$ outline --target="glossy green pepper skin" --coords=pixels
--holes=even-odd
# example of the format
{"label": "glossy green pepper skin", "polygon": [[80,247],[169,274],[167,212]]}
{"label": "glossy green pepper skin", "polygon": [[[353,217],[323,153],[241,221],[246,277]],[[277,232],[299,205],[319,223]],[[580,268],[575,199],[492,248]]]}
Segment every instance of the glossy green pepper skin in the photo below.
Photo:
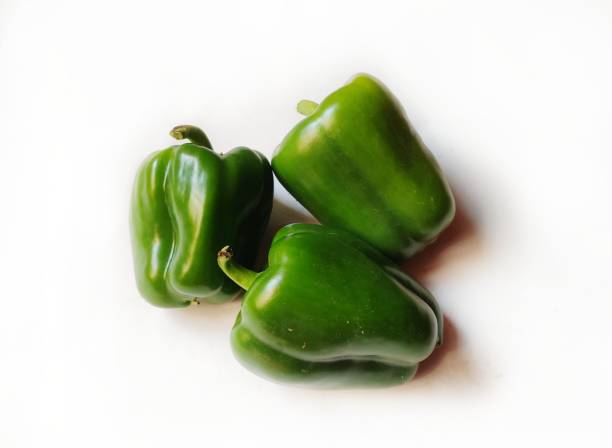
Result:
{"label": "glossy green pepper skin", "polygon": [[293,224],[280,229],[272,242],[267,269],[258,274],[233,263],[231,250],[227,247],[219,251],[219,264],[225,272],[247,291],[239,314],[231,334],[231,344],[236,357],[251,371],[274,381],[319,387],[377,387],[399,384],[412,378],[420,362],[429,356],[437,344],[442,342],[442,314],[430,293],[377,251],[344,231],[314,224]]}
{"label": "glossy green pepper skin", "polygon": [[297,109],[308,116],[296,125],[277,148],[272,159],[273,170],[284,187],[323,224],[347,230],[386,254],[395,257],[410,256],[435,238],[453,219],[455,208],[453,195],[436,161],[411,128],[399,103],[381,83],[367,75],[357,75],[348,83],[325,98],[320,105],[309,101],[302,101]]}
{"label": "glossy green pepper skin", "polygon": [[177,139],[187,138],[192,142],[173,146],[153,154],[140,166],[134,185],[131,203],[131,228],[134,265],[138,289],[143,297],[152,304],[161,307],[181,307],[200,301],[215,303],[227,301],[235,297],[241,290],[217,267],[216,256],[219,247],[230,241],[240,249],[240,262],[251,267],[255,259],[257,247],[268,221],[272,205],[273,181],[271,168],[265,157],[257,152],[244,147],[235,148],[223,155],[214,152],[205,134],[198,128],[191,126],[178,126],[170,134]]}

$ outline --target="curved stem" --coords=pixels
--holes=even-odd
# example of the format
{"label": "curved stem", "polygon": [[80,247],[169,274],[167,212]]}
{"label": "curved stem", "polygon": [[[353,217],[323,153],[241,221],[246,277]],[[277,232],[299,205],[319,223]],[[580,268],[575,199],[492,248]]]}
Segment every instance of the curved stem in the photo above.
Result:
{"label": "curved stem", "polygon": [[258,275],[258,273],[245,268],[246,267],[241,266],[233,261],[233,254],[232,249],[228,246],[226,246],[217,253],[217,260],[218,264],[222,271],[232,280],[243,289],[248,290]]}
{"label": "curved stem", "polygon": [[297,108],[298,114],[299,113],[306,116],[310,115],[318,108],[319,104],[313,101],[309,100],[301,100],[297,105],[296,110]]}
{"label": "curved stem", "polygon": [[170,131],[170,135],[174,138],[178,140],[187,139],[193,143],[207,148],[212,149],[212,146],[208,138],[204,132],[199,128],[195,126],[189,125],[180,125],[175,127]]}

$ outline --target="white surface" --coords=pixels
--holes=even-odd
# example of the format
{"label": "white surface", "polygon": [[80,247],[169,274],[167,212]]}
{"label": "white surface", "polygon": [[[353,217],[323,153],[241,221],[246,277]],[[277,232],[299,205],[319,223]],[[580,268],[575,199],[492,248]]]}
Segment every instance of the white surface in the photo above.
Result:
{"label": "white surface", "polygon": [[[610,446],[611,323],[612,134],[612,6],[605,1],[453,2],[291,2],[5,1],[0,6],[0,151],[2,311],[0,315],[0,447],[331,446],[517,446]],[[244,144],[269,154],[298,118],[294,105],[302,98],[320,99],[361,70],[378,76],[399,97],[414,125],[449,175],[465,216],[451,241],[411,267],[434,291],[453,326],[448,348],[411,384],[386,390],[312,391],[269,384],[243,369],[232,357],[227,337],[240,303],[174,311],[153,308],[138,297],[133,280],[127,220],[129,194],[135,170],[147,153],[173,143],[167,133],[175,123],[201,124],[218,150]],[[300,214],[275,211],[276,225]],[[279,186],[276,197],[293,208],[295,204]]]}

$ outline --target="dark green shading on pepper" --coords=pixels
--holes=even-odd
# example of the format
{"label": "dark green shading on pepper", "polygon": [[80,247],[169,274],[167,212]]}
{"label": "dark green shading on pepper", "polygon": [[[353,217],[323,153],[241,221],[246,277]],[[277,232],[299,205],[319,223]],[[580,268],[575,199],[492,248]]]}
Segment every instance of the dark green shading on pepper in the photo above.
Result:
{"label": "dark green shading on pepper", "polygon": [[311,101],[301,101],[297,110],[308,116],[293,128],[277,148],[272,159],[273,170],[284,187],[323,224],[344,229],[364,240],[389,256],[398,257],[410,256],[432,241],[453,219],[455,208],[452,193],[436,161],[410,126],[399,103],[379,81],[367,75],[358,75],[345,85],[325,98],[320,105]]}
{"label": "dark green shading on pepper", "polygon": [[442,316],[431,294],[376,250],[344,231],[311,224],[294,224],[282,228],[275,236],[269,254],[269,264],[265,271],[256,273],[235,263],[231,250],[227,246],[218,253],[219,265],[234,281],[247,290],[241,310],[231,334],[231,344],[236,357],[250,370],[271,380],[318,387],[359,387],[388,386],[402,383],[412,378],[420,362],[429,356],[437,344],[441,343]]}
{"label": "dark green shading on pepper", "polygon": [[235,148],[225,154],[216,154],[204,132],[193,126],[179,126],[170,131],[173,137],[191,141],[153,153],[142,165],[137,174],[132,194],[130,220],[135,273],[139,291],[148,302],[161,307],[179,307],[202,301],[217,303],[230,300],[240,292],[239,288],[221,272],[216,261],[216,254],[220,246],[230,242],[240,250],[239,261],[251,267],[255,259],[257,247],[268,221],[272,204],[273,187],[272,172],[268,161],[262,154],[244,147]]}

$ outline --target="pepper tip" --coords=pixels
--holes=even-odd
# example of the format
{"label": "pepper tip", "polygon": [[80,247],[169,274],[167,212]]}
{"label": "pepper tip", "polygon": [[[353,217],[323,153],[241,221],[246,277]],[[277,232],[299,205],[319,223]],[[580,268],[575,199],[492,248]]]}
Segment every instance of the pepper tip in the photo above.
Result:
{"label": "pepper tip", "polygon": [[309,100],[301,100],[297,105],[296,109],[298,113],[299,113],[305,116],[308,116],[314,113],[317,108],[318,108],[319,104],[313,101]]}
{"label": "pepper tip", "polygon": [[185,138],[184,134],[185,130],[185,126],[183,125],[179,125],[181,126],[175,126],[169,133],[172,137],[178,140],[181,140]]}
{"label": "pepper tip", "polygon": [[231,247],[229,245],[224,247],[217,253],[217,258],[231,259],[233,254]]}

